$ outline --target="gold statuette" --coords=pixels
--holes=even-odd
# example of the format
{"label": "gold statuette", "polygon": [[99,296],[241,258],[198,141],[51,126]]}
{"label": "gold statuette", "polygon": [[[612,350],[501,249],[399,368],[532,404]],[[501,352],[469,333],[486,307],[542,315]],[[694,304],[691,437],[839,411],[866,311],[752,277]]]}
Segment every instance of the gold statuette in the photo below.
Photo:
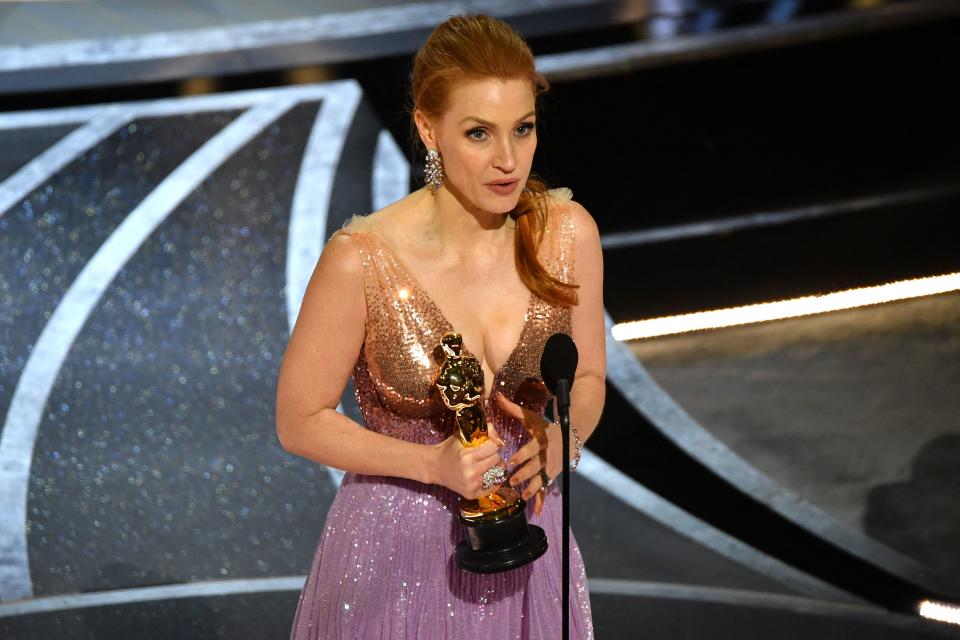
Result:
{"label": "gold statuette", "polygon": [[[444,335],[436,355],[441,364],[435,384],[439,390],[446,406],[454,412],[461,443],[466,447],[478,446],[488,439],[487,424],[482,404],[484,388],[484,376],[478,360],[474,357],[462,355],[463,344],[461,334],[449,333]],[[459,506],[461,515],[465,520],[478,523],[495,521],[508,517],[524,507],[517,490],[508,486],[501,486],[496,490],[478,499],[461,498]]]}

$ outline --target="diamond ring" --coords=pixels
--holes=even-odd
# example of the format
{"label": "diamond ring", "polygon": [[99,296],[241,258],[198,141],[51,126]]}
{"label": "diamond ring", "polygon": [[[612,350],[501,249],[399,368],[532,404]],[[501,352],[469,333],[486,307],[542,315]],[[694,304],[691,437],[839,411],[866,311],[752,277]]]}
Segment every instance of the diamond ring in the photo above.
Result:
{"label": "diamond ring", "polygon": [[501,465],[496,465],[486,470],[483,474],[483,483],[482,487],[484,491],[486,491],[496,484],[501,483],[505,480],[505,468]]}

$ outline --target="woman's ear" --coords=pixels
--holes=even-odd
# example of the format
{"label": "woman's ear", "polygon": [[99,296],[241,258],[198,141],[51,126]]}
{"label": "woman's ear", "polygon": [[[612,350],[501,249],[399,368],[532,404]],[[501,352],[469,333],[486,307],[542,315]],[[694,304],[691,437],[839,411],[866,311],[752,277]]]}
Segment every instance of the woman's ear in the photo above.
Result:
{"label": "woman's ear", "polygon": [[414,120],[423,145],[428,149],[437,149],[436,132],[432,122],[423,112],[418,109],[414,111]]}

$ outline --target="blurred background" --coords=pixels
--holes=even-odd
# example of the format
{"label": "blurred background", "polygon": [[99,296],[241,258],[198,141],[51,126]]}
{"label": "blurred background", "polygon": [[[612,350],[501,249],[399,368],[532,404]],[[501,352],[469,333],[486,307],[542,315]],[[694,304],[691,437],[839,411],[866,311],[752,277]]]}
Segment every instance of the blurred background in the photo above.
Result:
{"label": "blurred background", "polygon": [[[604,249],[608,322],[608,399],[603,418],[571,479],[572,525],[586,563],[597,638],[960,638],[960,250],[956,219],[960,198],[960,5],[956,0],[511,0],[410,2],[88,1],[0,2],[0,638],[285,638],[341,472],[287,454],[275,439],[274,402],[279,364],[309,276],[326,240],[349,216],[374,211],[420,186],[423,157],[413,157],[405,94],[412,55],[437,23],[464,10],[500,16],[526,37],[552,87],[544,99],[535,169],[554,186],[568,186],[599,223]],[[357,415],[348,389],[342,410]]]}

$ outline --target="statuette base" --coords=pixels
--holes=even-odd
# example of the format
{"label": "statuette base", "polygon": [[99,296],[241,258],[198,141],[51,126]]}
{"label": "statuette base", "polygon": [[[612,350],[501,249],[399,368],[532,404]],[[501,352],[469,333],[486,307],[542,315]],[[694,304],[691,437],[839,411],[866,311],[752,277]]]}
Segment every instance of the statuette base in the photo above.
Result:
{"label": "statuette base", "polygon": [[527,523],[525,509],[526,501],[520,498],[521,508],[506,518],[495,522],[487,522],[479,526],[475,523],[460,517],[460,521],[467,529],[467,539],[456,546],[455,557],[458,565],[461,569],[475,573],[495,573],[524,566],[542,556],[548,548],[547,539],[543,528]]}

